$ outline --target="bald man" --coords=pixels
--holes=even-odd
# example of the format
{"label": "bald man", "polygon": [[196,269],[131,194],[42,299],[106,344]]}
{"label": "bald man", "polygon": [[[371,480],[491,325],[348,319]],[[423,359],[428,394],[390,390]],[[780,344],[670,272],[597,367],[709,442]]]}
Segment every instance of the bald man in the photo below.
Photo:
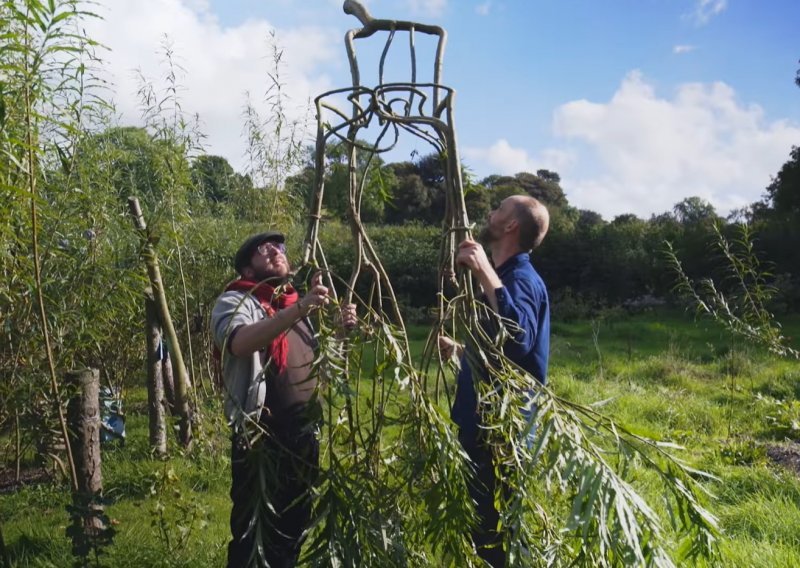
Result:
{"label": "bald man", "polygon": [[[542,243],[549,226],[549,215],[546,207],[530,196],[511,196],[502,201],[499,207],[491,213],[478,239],[489,249],[491,261],[479,242],[468,239],[460,244],[456,261],[472,272],[481,285],[486,303],[500,316],[516,324],[507,328],[511,336],[503,346],[504,355],[542,383],[546,384],[549,350],[550,322],[549,302],[546,286],[531,263],[530,253]],[[502,534],[497,531],[499,515],[494,502],[496,479],[491,448],[486,443],[479,413],[475,381],[488,381],[486,370],[471,368],[463,348],[448,337],[440,336],[439,347],[444,357],[460,356],[461,362],[455,398],[451,413],[452,418],[459,428],[459,440],[475,466],[475,472],[470,489],[480,521],[472,535],[479,555],[494,568],[505,567],[505,555],[502,545]]]}

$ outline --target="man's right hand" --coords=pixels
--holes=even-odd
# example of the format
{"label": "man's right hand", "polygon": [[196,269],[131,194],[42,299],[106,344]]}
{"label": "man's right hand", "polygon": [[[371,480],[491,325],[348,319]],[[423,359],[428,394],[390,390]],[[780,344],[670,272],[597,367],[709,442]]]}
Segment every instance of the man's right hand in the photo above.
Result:
{"label": "man's right hand", "polygon": [[452,357],[460,358],[463,346],[448,337],[443,335],[438,335],[438,347],[440,355],[443,360],[448,360],[454,358]]}
{"label": "man's right hand", "polygon": [[503,286],[502,282],[497,274],[488,258],[484,249],[478,242],[468,238],[460,243],[456,259],[457,263],[468,268],[477,278],[489,303],[493,310],[498,311],[497,300],[495,294],[495,290]]}

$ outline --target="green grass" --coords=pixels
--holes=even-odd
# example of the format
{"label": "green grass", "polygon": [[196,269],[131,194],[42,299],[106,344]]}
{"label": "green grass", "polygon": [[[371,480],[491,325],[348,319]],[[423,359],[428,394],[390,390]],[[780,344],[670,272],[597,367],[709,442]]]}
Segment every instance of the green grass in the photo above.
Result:
{"label": "green grass", "polygon": [[[707,504],[719,520],[724,533],[721,543],[722,566],[800,566],[800,478],[768,460],[766,446],[799,436],[790,423],[800,412],[792,403],[800,397],[800,363],[777,359],[752,346],[730,338],[724,331],[706,322],[696,323],[681,314],[668,313],[637,316],[600,324],[596,346],[589,322],[553,325],[550,384],[559,395],[585,404],[602,403],[601,410],[638,434],[682,444],[686,449],[676,455],[720,478],[705,485],[714,496]],[[228,435],[218,400],[204,405],[196,446],[184,455],[173,445],[166,463],[148,457],[144,388],[132,388],[126,399],[128,443],[122,448],[106,448],[103,455],[104,489],[111,502],[107,509],[117,531],[115,541],[101,560],[103,566],[223,566],[228,535],[229,491]],[[0,514],[4,539],[13,566],[65,566],[71,562],[70,545],[66,537],[68,492],[60,485],[37,485],[0,497]],[[659,511],[661,491],[650,474],[636,474],[633,483]],[[429,329],[415,326],[411,331],[413,353],[419,354]],[[786,335],[800,337],[800,318],[784,322]],[[362,397],[370,397],[371,385],[364,381],[360,387]]]}
{"label": "green grass", "polygon": [[[615,323],[601,322],[598,335],[599,355],[593,341],[591,327],[585,323],[554,326],[551,385],[562,396],[585,403],[603,401],[603,411],[636,432],[657,439],[674,441],[687,447],[676,455],[721,478],[707,487],[716,496],[708,506],[719,519],[725,535],[721,545],[723,566],[800,566],[800,478],[769,461],[766,455],[766,445],[800,437],[787,421],[799,413],[789,405],[800,396],[800,363],[777,359],[752,346],[732,338],[711,323],[695,323],[679,314],[662,314],[656,318],[634,317]],[[658,489],[645,483],[636,484],[651,501],[657,499]],[[799,322],[796,318],[785,323],[786,334],[798,338]],[[758,394],[776,399],[772,402],[757,399]]]}

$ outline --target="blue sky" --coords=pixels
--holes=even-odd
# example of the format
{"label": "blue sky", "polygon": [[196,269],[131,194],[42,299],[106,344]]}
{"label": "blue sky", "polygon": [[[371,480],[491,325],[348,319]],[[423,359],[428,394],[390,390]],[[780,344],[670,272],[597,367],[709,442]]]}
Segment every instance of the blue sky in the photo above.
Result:
{"label": "blue sky", "polygon": [[[800,139],[800,91],[793,81],[800,57],[800,3],[793,0],[486,0],[372,0],[365,3],[374,16],[439,24],[448,30],[443,82],[457,90],[456,119],[461,157],[476,177],[548,168],[558,172],[571,205],[600,212],[607,218],[630,211],[644,217],[668,210],[684,197],[697,195],[712,202],[722,214],[756,200]],[[164,73],[157,50],[166,34],[184,69],[183,109],[200,114],[208,152],[224,155],[238,170],[246,169],[241,114],[246,90],[265,115],[268,111],[262,96],[268,85],[270,30],[284,49],[283,78],[294,117],[309,116],[305,102],[326,90],[351,84],[342,36],[359,22],[342,12],[340,0],[108,0],[100,11],[106,19],[92,24],[89,32],[110,46],[106,67],[112,74],[120,123],[139,122],[133,69],[139,69],[157,84]],[[411,148],[428,149],[406,139],[393,159],[405,159]]]}

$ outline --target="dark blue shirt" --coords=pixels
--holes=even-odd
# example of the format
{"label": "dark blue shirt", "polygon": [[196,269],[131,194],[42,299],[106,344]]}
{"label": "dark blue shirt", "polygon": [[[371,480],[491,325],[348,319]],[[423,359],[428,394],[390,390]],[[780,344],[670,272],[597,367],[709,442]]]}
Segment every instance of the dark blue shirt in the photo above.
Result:
{"label": "dark blue shirt", "polygon": [[[511,336],[503,346],[504,355],[520,367],[530,373],[543,384],[546,384],[549,352],[550,326],[549,304],[546,286],[531,264],[529,254],[520,252],[495,269],[504,286],[495,290],[500,316],[514,322],[517,326],[507,326]],[[461,357],[461,367],[457,380],[456,394],[451,413],[452,420],[463,430],[474,430],[479,424],[477,398],[472,369],[468,365],[466,353]],[[481,380],[488,380],[484,369],[481,373]]]}

